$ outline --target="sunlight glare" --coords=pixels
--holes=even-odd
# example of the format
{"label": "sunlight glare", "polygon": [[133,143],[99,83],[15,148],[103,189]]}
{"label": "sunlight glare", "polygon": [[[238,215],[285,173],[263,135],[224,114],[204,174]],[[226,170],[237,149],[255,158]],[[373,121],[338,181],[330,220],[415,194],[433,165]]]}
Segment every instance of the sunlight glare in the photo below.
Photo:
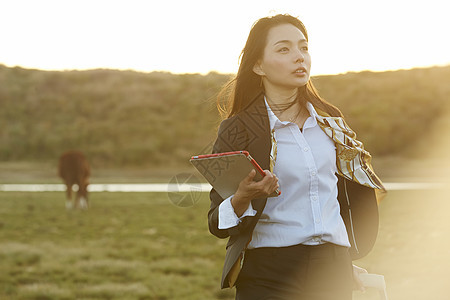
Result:
{"label": "sunlight glare", "polygon": [[312,74],[335,74],[349,71],[372,70],[377,71],[435,65],[450,64],[450,46],[441,35],[442,28],[450,28],[450,22],[438,1],[428,1],[426,8],[420,2],[384,0],[370,3],[353,0],[316,2],[280,1],[230,1],[225,4],[205,0],[191,1],[169,1],[159,2],[134,0],[130,1],[59,1],[51,0],[33,1],[19,0],[0,3],[3,14],[0,24],[3,29],[3,42],[0,51],[0,64],[52,70],[104,68],[121,69],[132,69],[146,72],[160,70],[176,73],[207,73],[212,70],[224,73],[233,73],[237,71],[239,55],[253,22],[262,17],[279,13],[289,13],[300,18],[305,24],[309,32],[311,53],[313,58]]}

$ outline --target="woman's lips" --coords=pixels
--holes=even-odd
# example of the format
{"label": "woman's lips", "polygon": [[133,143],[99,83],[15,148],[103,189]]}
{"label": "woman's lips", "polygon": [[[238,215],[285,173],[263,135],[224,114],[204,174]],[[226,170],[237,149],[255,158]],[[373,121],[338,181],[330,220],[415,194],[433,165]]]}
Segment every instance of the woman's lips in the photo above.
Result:
{"label": "woman's lips", "polygon": [[305,74],[307,73],[305,68],[301,67],[299,68],[298,68],[292,73],[297,74],[301,74],[299,75]]}

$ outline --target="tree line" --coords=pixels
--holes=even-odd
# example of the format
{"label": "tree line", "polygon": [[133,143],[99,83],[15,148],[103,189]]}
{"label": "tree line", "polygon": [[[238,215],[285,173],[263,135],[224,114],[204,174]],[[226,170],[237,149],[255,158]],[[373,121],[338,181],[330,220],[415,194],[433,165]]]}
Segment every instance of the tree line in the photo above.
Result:
{"label": "tree line", "polygon": [[[214,99],[220,89],[233,75],[228,74],[210,73],[206,75],[157,72],[148,73],[100,69],[84,71],[45,71],[0,65],[0,161],[54,161],[64,150],[75,149],[84,151],[94,167],[139,167],[188,165],[189,156],[210,150],[220,119]],[[350,125],[373,155],[401,154],[420,139],[437,119],[449,112],[450,87],[447,82],[450,77],[450,66],[383,72],[364,72],[312,77],[313,81],[322,97],[340,108]]]}

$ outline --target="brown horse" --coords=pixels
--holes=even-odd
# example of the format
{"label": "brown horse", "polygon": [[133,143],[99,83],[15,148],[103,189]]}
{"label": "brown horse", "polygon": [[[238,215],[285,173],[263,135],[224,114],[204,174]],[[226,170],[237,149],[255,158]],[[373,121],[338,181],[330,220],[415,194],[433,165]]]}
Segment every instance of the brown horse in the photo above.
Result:
{"label": "brown horse", "polygon": [[[75,208],[88,209],[88,195],[87,188],[89,184],[90,168],[88,161],[81,151],[67,151],[61,155],[59,161],[58,174],[63,180],[67,188],[66,192],[67,194],[66,208],[69,209]],[[72,201],[72,186],[77,184],[78,191],[73,203]]]}

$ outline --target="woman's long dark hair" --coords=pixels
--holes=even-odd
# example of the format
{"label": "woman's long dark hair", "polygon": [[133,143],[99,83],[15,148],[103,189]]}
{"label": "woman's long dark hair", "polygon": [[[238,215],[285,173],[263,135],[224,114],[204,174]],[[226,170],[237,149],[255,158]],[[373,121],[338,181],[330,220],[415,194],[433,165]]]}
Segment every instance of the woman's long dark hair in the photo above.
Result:
{"label": "woman's long dark hair", "polygon": [[[284,14],[280,14],[275,16],[262,18],[254,23],[250,32],[245,46],[240,55],[240,65],[236,77],[226,84],[220,92],[217,99],[217,104],[219,111],[223,118],[231,117],[243,110],[260,94],[264,91],[261,82],[260,76],[253,72],[253,67],[261,57],[262,58],[269,30],[277,25],[286,24],[291,24],[298,28],[308,41],[307,30],[300,20],[290,15]],[[336,107],[320,97],[316,89],[313,85],[310,78],[305,86],[299,87],[297,96],[297,100],[301,103],[308,101],[315,107],[327,113],[332,116],[338,116],[342,117],[341,111]]]}

